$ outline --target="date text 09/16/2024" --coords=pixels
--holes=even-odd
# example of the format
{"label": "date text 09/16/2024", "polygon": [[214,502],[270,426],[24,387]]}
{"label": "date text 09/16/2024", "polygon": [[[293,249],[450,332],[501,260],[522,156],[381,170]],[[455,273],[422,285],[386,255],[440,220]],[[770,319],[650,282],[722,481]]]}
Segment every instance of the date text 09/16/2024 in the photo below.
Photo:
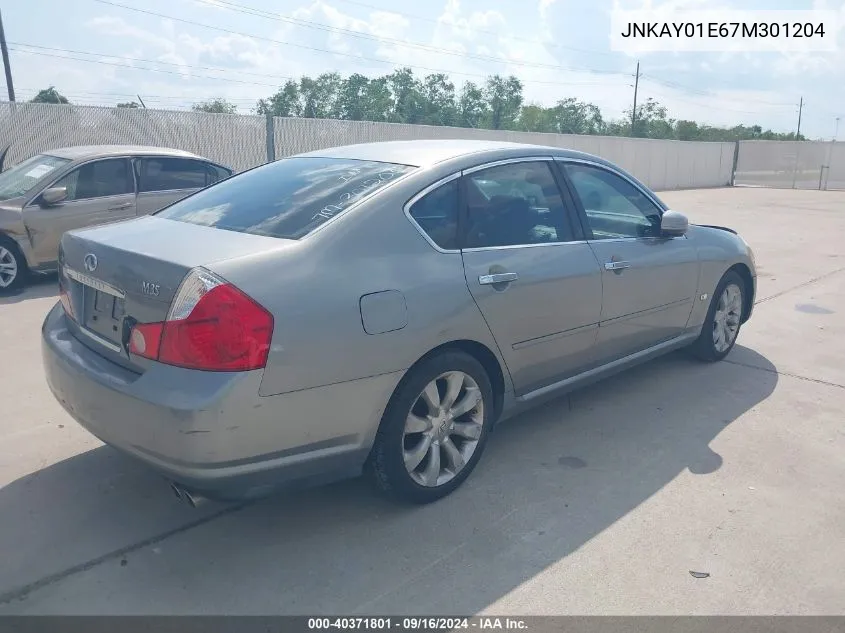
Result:
{"label": "date text 09/16/2024", "polygon": [[507,617],[405,617],[401,618],[381,617],[328,617],[308,618],[307,626],[308,630],[392,630],[415,631],[453,631],[477,629],[482,630],[528,630],[527,624],[524,619]]}

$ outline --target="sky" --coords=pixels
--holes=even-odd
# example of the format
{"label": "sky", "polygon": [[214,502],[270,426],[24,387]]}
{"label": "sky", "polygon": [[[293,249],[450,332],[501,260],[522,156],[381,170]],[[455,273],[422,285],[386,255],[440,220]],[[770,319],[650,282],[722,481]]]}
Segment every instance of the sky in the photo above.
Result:
{"label": "sky", "polygon": [[[796,131],[799,99],[804,98],[801,131],[809,137],[830,140],[837,129],[836,117],[845,114],[845,0],[420,0],[416,3],[391,0],[144,0],[0,0],[17,100],[31,99],[39,89],[53,85],[75,104],[108,105],[142,98],[147,108],[178,109],[218,96],[237,104],[241,113],[251,113],[258,99],[272,94],[286,79],[332,71],[379,76],[408,65],[420,76],[433,72],[446,72],[458,87],[468,80],[482,83],[488,74],[513,74],[523,82],[526,101],[548,106],[570,96],[599,105],[606,118],[618,119],[632,105],[636,64],[640,61],[639,101],[652,97],[668,108],[670,116],[715,125],[756,124],[781,132]],[[635,55],[611,51],[610,26],[613,9],[826,9],[838,11],[837,51],[822,53],[639,53]]]}

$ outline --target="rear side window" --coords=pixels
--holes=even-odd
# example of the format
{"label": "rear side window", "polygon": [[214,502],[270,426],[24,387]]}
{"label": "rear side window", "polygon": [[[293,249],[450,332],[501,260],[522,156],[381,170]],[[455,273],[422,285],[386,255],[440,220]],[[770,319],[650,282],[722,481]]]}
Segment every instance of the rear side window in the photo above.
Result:
{"label": "rear side window", "polygon": [[409,210],[410,214],[420,227],[436,245],[445,250],[453,250],[458,248],[457,233],[459,179],[455,179],[427,193],[413,204]]}
{"label": "rear side window", "polygon": [[190,159],[176,158],[142,158],[138,163],[139,192],[152,192],[201,188],[209,184],[209,173],[205,162]]}
{"label": "rear side window", "polygon": [[277,161],[234,176],[214,186],[182,200],[156,214],[159,217],[239,232],[289,239],[300,239],[330,219],[340,214],[362,198],[381,189],[413,169],[409,166],[379,162],[332,158],[297,157]]}
{"label": "rear side window", "polygon": [[207,184],[210,185],[227,178],[232,175],[231,171],[225,168],[207,163],[206,167],[208,174]]}

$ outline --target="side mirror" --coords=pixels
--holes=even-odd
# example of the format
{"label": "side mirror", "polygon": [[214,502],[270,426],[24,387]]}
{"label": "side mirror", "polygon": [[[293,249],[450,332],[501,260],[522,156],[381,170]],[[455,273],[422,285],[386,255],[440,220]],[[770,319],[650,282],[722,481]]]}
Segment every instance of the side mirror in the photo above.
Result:
{"label": "side mirror", "polygon": [[688,229],[689,223],[688,218],[683,214],[676,211],[668,210],[662,215],[661,224],[661,234],[665,237],[677,237],[685,235]]}
{"label": "side mirror", "polygon": [[45,206],[55,205],[63,201],[67,198],[67,187],[53,187],[45,190],[41,195],[41,200]]}

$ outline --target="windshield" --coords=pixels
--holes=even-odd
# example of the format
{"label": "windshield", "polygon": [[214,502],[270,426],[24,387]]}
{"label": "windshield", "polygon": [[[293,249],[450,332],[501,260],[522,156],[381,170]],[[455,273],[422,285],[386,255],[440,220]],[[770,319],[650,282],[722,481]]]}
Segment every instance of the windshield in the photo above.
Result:
{"label": "windshield", "polygon": [[384,187],[414,168],[408,166],[381,162],[331,158],[312,158],[300,157],[280,160],[235,176],[174,204],[158,213],[158,217],[234,231],[290,239],[300,239],[333,217],[343,212],[360,199]]}
{"label": "windshield", "polygon": [[69,162],[71,160],[43,154],[32,157],[5,171],[0,174],[0,202],[24,195],[44,176]]}

